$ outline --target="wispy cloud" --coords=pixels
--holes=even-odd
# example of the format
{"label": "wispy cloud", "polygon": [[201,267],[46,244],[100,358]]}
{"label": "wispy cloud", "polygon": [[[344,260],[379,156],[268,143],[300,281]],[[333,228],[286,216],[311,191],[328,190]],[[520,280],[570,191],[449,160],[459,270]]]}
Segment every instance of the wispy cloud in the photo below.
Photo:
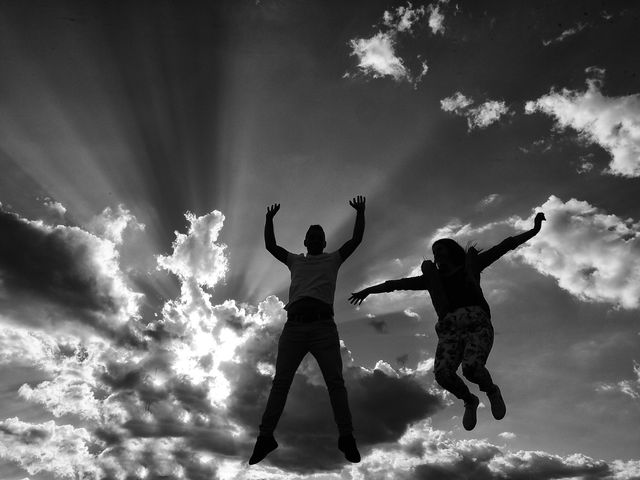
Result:
{"label": "wispy cloud", "polygon": [[607,173],[627,177],[640,177],[640,94],[615,97],[608,97],[602,94],[603,76],[604,70],[591,67],[586,71],[592,76],[587,81],[587,88],[584,92],[565,89],[558,91],[553,89],[547,94],[534,101],[526,102],[525,113],[541,112],[554,118],[558,129],[570,128],[578,132],[581,138],[590,143],[599,145],[612,156]]}
{"label": "wispy cloud", "polygon": [[561,42],[572,36],[573,36],[585,29],[589,25],[586,23],[582,23],[580,22],[574,26],[568,29],[563,30],[560,35],[551,39],[547,40],[543,40],[542,42],[544,46],[548,46],[552,44]]}
{"label": "wispy cloud", "polygon": [[635,378],[630,380],[622,380],[614,384],[607,383],[598,386],[597,390],[603,392],[611,392],[613,391],[622,393],[630,397],[635,400],[640,400],[640,363],[634,361],[633,367],[633,371],[635,375]]}
{"label": "wispy cloud", "polygon": [[509,109],[506,105],[504,101],[488,100],[476,107],[472,107],[474,100],[466,96],[460,92],[456,92],[454,95],[445,98],[441,100],[441,109],[456,115],[466,117],[469,131],[477,128],[482,129],[496,122],[503,116],[509,113]]}

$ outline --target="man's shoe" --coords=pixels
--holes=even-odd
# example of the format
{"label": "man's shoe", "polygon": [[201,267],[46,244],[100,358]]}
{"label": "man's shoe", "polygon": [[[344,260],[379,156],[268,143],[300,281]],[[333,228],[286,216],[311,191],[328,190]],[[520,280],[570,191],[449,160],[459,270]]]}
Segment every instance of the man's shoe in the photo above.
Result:
{"label": "man's shoe", "polygon": [[471,396],[469,400],[465,401],[464,405],[465,407],[465,411],[463,417],[463,425],[465,429],[469,431],[474,429],[477,422],[477,418],[476,411],[479,404],[479,400],[477,396],[470,394]]}
{"label": "man's shoe", "polygon": [[257,438],[253,453],[249,461],[249,464],[252,465],[257,463],[264,459],[269,453],[277,448],[278,444],[273,436],[264,436],[260,435]]}
{"label": "man's shoe", "polygon": [[487,395],[491,405],[491,411],[495,419],[500,420],[506,415],[506,407],[499,388],[496,384],[494,389],[486,394]]}
{"label": "man's shoe", "polygon": [[350,462],[355,463],[359,463],[361,459],[360,454],[357,448],[355,439],[352,434],[340,436],[338,442],[338,448],[343,452],[346,459]]}

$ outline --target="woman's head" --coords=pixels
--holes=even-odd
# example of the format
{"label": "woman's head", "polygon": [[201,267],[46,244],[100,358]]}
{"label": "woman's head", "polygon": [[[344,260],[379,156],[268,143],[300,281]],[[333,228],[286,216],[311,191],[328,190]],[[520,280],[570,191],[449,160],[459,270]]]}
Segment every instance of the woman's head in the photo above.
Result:
{"label": "woman's head", "polygon": [[464,264],[466,254],[464,248],[459,245],[454,239],[447,238],[437,240],[433,243],[432,248],[435,262],[439,269],[444,270],[455,268]]}

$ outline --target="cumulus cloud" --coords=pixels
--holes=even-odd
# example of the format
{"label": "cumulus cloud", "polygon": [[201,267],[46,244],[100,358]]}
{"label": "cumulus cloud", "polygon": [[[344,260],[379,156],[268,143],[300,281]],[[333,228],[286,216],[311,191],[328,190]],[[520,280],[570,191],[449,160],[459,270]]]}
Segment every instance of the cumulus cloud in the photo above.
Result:
{"label": "cumulus cloud", "polygon": [[413,8],[412,4],[408,1],[407,6],[400,6],[394,11],[385,11],[383,15],[383,23],[391,29],[400,32],[411,32],[413,25],[425,15],[425,10],[424,6]]}
{"label": "cumulus cloud", "polygon": [[363,74],[370,75],[374,78],[389,76],[396,80],[410,79],[410,75],[404,65],[403,60],[396,55],[395,48],[395,36],[391,33],[380,32],[368,39],[363,38],[350,40],[350,45],[352,49],[351,55],[355,56],[359,59],[358,67]]}
{"label": "cumulus cloud", "polygon": [[[441,391],[435,389],[432,376],[433,358],[420,358],[417,368],[395,368],[381,359],[372,370],[359,366],[343,343],[344,375],[363,461],[356,469],[347,465],[335,446],[336,429],[331,420],[331,409],[321,373],[314,361],[306,360],[298,371],[277,434],[280,447],[265,462],[246,470],[242,465],[249,456],[273,376],[278,337],[285,319],[282,301],[272,295],[256,306],[229,300],[215,306],[206,290],[221,280],[227,267],[224,248],[217,241],[224,217],[215,212],[199,218],[191,217],[187,234],[177,234],[172,253],[158,259],[180,279],[180,296],[167,301],[150,327],[164,333],[141,349],[126,348],[100,336],[88,341],[63,332],[7,327],[0,330],[0,360],[5,368],[27,364],[46,373],[48,379],[36,385],[24,384],[18,392],[26,402],[37,402],[54,415],[57,420],[33,425],[16,418],[0,422],[0,457],[20,465],[30,474],[48,474],[55,478],[153,478],[200,479],[285,478],[322,472],[328,478],[421,478],[432,475],[465,479],[476,474],[491,478],[551,478],[586,475],[597,479],[613,472],[632,472],[638,467],[631,462],[606,463],[579,456],[560,457],[541,452],[511,452],[482,440],[453,441],[447,433],[430,428],[429,417],[445,406]],[[515,218],[482,230],[516,226]],[[215,271],[204,274],[197,261],[206,262]],[[60,425],[72,415],[76,425]],[[456,230],[473,234],[472,226]]]}
{"label": "cumulus cloud", "polygon": [[428,24],[433,34],[444,34],[445,29],[444,24],[444,14],[440,10],[440,5],[436,4],[435,5],[431,4],[428,8],[429,14]]}
{"label": "cumulus cloud", "polygon": [[554,118],[557,128],[561,130],[570,128],[576,131],[585,142],[599,145],[611,155],[609,166],[605,173],[631,178],[640,176],[640,94],[615,97],[608,97],[602,94],[603,77],[604,70],[591,66],[586,72],[592,77],[587,80],[587,88],[584,92],[565,89],[560,91],[552,90],[536,100],[527,102],[525,106],[525,113],[541,112]]}
{"label": "cumulus cloud", "polygon": [[[354,38],[349,41],[350,55],[355,56],[358,60],[357,68],[360,74],[375,78],[390,77],[396,81],[406,81],[416,86],[428,71],[427,62],[419,54],[416,58],[417,66],[409,68],[397,50],[399,36],[411,36],[414,26],[427,14],[424,5],[415,9],[409,1],[406,6],[399,6],[394,10],[384,11],[380,31],[368,38]],[[430,13],[429,24],[434,33],[444,31],[442,24],[444,17],[440,12],[438,6],[434,7],[430,5],[428,9]],[[354,74],[347,72],[344,77],[353,77]]]}
{"label": "cumulus cloud", "polygon": [[474,100],[457,91],[454,95],[445,98],[441,100],[441,107],[444,111],[452,113],[458,116],[466,117],[469,131],[478,128],[485,128],[496,122],[503,116],[510,112],[504,101],[492,100],[488,100],[476,107],[472,107]]}
{"label": "cumulus cloud", "polygon": [[215,211],[197,218],[191,211],[184,215],[189,223],[189,229],[187,234],[176,232],[176,238],[174,242],[172,256],[158,256],[158,265],[163,268],[175,274],[181,279],[192,278],[199,284],[209,287],[213,287],[223,278],[228,268],[224,252],[227,246],[216,243],[219,234],[224,222],[224,216],[220,211]]}
{"label": "cumulus cloud", "polygon": [[[518,257],[544,274],[556,278],[559,286],[584,301],[605,302],[627,309],[638,308],[640,304],[640,222],[608,214],[584,201],[574,199],[564,202],[557,197],[552,196],[537,208],[545,212],[548,220],[539,234],[529,241],[527,246],[515,251]],[[531,218],[514,220],[514,227],[524,229],[532,224],[533,212]]]}
{"label": "cumulus cloud", "polygon": [[75,428],[69,425],[60,426],[51,421],[40,424],[33,424],[22,421],[14,417],[0,422],[0,457],[19,463],[29,474],[33,475],[44,472],[53,474],[55,478],[73,479],[77,478],[98,479],[99,470],[96,466],[96,458],[89,450],[91,439],[90,432],[83,428]]}
{"label": "cumulus cloud", "polygon": [[110,335],[120,335],[120,330],[130,318],[137,318],[139,305],[142,295],[132,290],[126,277],[121,271],[118,263],[119,253],[113,241],[92,234],[78,227],[51,226],[39,221],[31,221],[14,214],[0,210],[0,229],[4,233],[0,237],[0,313],[17,321],[33,325],[64,324],[70,322],[78,322]]}

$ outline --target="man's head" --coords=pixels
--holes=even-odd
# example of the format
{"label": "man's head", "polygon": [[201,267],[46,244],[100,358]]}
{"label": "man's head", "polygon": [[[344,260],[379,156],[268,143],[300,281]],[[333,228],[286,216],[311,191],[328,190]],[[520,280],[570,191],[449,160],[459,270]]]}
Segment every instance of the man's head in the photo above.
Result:
{"label": "man's head", "polygon": [[305,237],[304,244],[307,249],[308,254],[316,255],[322,253],[326,245],[326,240],[324,231],[320,225],[311,225],[308,230]]}

